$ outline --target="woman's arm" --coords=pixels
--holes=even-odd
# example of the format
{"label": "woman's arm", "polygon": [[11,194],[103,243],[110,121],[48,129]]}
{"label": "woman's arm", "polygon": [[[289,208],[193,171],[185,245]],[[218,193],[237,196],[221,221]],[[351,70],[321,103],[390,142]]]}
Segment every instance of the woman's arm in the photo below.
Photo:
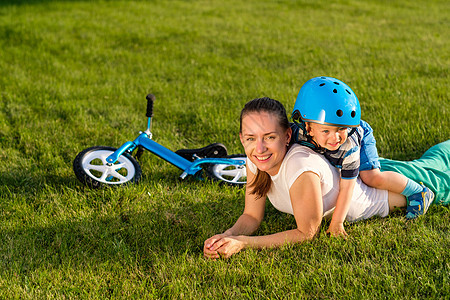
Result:
{"label": "woman's arm", "polygon": [[[252,235],[258,228],[264,216],[265,204],[265,199],[258,199],[255,194],[250,194],[250,189],[246,186],[245,201],[245,206],[244,211],[232,227],[225,231],[224,233],[215,235],[211,237],[204,242],[204,253],[205,257],[214,258],[219,258],[219,254],[216,250],[224,244],[219,241],[229,236],[246,235]],[[255,176],[247,167],[247,185],[254,180]]]}
{"label": "woman's arm", "polygon": [[281,232],[270,235],[250,237],[242,236],[236,237],[245,244],[245,247],[257,248],[278,247],[290,243],[297,243],[313,239],[317,233],[322,219],[323,209],[320,179],[315,173],[310,172],[306,172],[298,177],[290,189],[290,196],[297,227],[296,229]]}
{"label": "woman's arm", "polygon": [[299,176],[290,189],[291,201],[297,225],[297,229],[289,230],[265,236],[230,235],[217,240],[210,250],[217,251],[217,259],[219,256],[228,257],[238,252],[244,248],[257,248],[278,247],[285,244],[302,242],[306,240],[310,240],[317,234],[322,218],[323,209],[320,180],[316,174],[311,172],[306,172]]}

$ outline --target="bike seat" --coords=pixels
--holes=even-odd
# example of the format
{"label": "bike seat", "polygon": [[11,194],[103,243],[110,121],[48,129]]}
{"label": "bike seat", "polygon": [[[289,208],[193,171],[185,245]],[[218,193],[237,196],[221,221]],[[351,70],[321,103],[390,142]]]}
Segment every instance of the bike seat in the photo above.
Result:
{"label": "bike seat", "polygon": [[225,146],[223,144],[219,143],[214,143],[209,145],[202,148],[194,149],[181,149],[176,151],[175,153],[190,161],[194,161],[197,158],[203,158],[207,157],[212,158],[222,158],[227,156],[227,150]]}

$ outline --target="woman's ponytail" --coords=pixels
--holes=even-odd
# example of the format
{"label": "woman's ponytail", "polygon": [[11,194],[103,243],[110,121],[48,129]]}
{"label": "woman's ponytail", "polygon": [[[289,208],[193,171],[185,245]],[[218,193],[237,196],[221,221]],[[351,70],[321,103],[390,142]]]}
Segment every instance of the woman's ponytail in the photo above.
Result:
{"label": "woman's ponytail", "polygon": [[[242,121],[244,116],[251,113],[260,112],[264,112],[272,114],[276,116],[278,120],[280,126],[286,131],[290,126],[284,106],[278,101],[265,96],[264,98],[260,98],[254,99],[246,103],[244,107],[241,112],[240,119],[240,133],[242,133]],[[255,178],[251,183],[247,183],[249,188],[251,188],[250,194],[256,194],[258,198],[265,198],[271,187],[272,181],[269,174],[263,171],[257,170]]]}

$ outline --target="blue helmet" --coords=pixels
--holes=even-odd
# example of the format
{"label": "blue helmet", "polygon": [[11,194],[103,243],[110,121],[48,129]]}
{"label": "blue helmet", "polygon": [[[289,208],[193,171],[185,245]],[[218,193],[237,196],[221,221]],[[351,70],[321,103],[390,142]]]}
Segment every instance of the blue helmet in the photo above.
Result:
{"label": "blue helmet", "polygon": [[348,85],[337,79],[323,76],[308,80],[301,88],[297,97],[293,110],[292,117],[294,121],[299,120],[306,122],[312,122],[332,126],[355,127],[359,126],[361,118],[361,111],[359,102],[355,94]]}

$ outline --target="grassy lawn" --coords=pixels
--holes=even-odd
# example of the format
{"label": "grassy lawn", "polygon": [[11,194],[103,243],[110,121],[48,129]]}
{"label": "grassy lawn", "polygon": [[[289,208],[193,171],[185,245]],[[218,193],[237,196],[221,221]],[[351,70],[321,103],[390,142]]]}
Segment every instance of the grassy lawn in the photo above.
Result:
{"label": "grassy lawn", "polygon": [[[179,169],[145,152],[141,161],[143,176],[141,184],[122,188],[93,190],[81,186],[72,171],[72,162],[78,152],[90,146],[103,145],[117,147],[146,128],[145,97],[149,91],[157,95],[152,132],[155,140],[170,149],[201,147],[214,142],[224,143],[230,153],[243,153],[238,137],[238,116],[243,105],[253,98],[268,96],[280,100],[290,113],[301,85],[310,78],[323,75],[339,78],[348,84],[360,98],[363,117],[374,129],[380,156],[407,161],[417,158],[432,145],[450,138],[449,70],[450,60],[448,1],[363,1],[349,0],[327,1],[100,1],[2,0],[0,4],[0,214],[0,299],[102,299],[106,298],[245,299],[353,298],[358,299],[402,298],[447,298],[450,294],[450,207],[432,206],[426,216],[408,223],[400,212],[384,219],[377,218],[347,226],[348,240],[330,239],[323,233],[329,224],[323,222],[321,235],[312,242],[275,249],[244,251],[228,260],[208,261],[202,255],[203,241],[212,235],[227,230],[242,212],[244,191],[210,182],[178,181]],[[294,217],[278,212],[268,203],[265,220],[257,233],[261,235],[294,228]]]}

